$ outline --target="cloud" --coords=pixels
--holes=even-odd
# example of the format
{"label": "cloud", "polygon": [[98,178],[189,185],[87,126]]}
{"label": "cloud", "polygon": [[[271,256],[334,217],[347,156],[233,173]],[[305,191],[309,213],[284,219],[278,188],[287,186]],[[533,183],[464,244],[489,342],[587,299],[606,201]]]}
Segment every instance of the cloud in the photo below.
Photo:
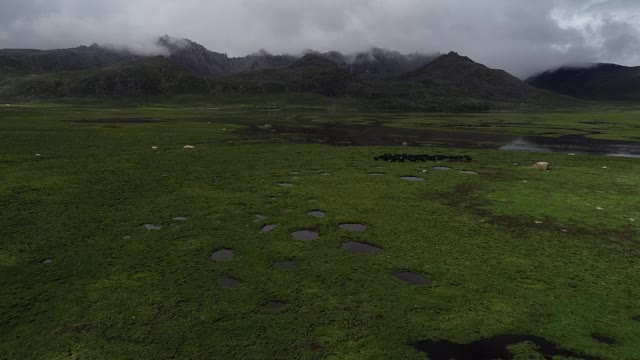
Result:
{"label": "cloud", "polygon": [[297,53],[310,47],[320,51],[335,50],[353,52],[376,46],[400,51],[429,53],[455,50],[489,66],[504,69],[522,77],[544,69],[570,63],[605,61],[640,66],[640,2],[633,0],[317,0],[112,0],[0,0],[0,48],[11,47],[54,48],[76,46],[93,42],[115,44],[148,51],[155,37],[166,34],[192,39],[215,51],[236,55],[249,54],[263,48],[273,53]]}

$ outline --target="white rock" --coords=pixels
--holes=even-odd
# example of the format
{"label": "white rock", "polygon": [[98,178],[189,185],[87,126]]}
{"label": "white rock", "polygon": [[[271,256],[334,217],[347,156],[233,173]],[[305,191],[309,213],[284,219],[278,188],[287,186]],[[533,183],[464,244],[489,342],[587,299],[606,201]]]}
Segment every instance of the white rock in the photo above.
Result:
{"label": "white rock", "polygon": [[541,221],[535,221],[535,224],[543,224],[543,222]]}
{"label": "white rock", "polygon": [[539,162],[535,164],[531,167],[534,169],[542,171],[548,171],[550,168],[550,166],[548,162]]}
{"label": "white rock", "polygon": [[193,149],[196,147],[191,145],[190,145],[186,145],[182,148],[185,149]]}
{"label": "white rock", "polygon": [[38,153],[34,155],[37,157],[42,157],[42,155]]}
{"label": "white rock", "polygon": [[160,147],[156,146],[152,146],[153,151],[154,150],[156,150]]}
{"label": "white rock", "polygon": [[597,210],[604,211],[604,208],[600,207],[597,207]]}

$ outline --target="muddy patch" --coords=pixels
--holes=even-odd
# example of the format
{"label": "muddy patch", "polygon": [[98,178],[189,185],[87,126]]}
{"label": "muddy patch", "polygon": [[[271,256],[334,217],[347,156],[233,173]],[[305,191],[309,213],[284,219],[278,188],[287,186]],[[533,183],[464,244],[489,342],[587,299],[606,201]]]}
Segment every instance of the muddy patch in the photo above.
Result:
{"label": "muddy patch", "polygon": [[309,215],[315,218],[322,219],[326,217],[326,213],[322,211],[316,210],[306,213]]}
{"label": "muddy patch", "polygon": [[227,261],[232,259],[235,257],[235,253],[232,250],[228,249],[220,249],[222,250],[215,251],[210,257],[211,260],[216,261]]}
{"label": "muddy patch", "polygon": [[269,225],[265,225],[261,227],[260,232],[263,233],[268,233],[276,229],[277,227],[277,225],[271,224]]}
{"label": "muddy patch", "polygon": [[103,118],[101,119],[94,119],[72,120],[66,121],[64,122],[79,124],[134,124],[157,123],[162,123],[167,121],[150,118]]}
{"label": "muddy patch", "polygon": [[367,174],[370,176],[385,176],[385,173],[379,172],[371,172]]}
{"label": "muddy patch", "polygon": [[430,280],[419,274],[414,273],[410,272],[396,272],[392,274],[398,279],[404,282],[408,283],[412,285],[427,285],[431,284],[431,280]]}
{"label": "muddy patch", "polygon": [[462,161],[472,161],[472,157],[465,155],[432,155],[424,154],[426,155],[414,154],[385,154],[380,156],[374,157],[374,161],[399,162],[423,162]]}
{"label": "muddy patch", "polygon": [[285,303],[281,301],[270,301],[270,302],[264,305],[264,308],[268,310],[277,310],[286,307],[286,303]]}
{"label": "muddy patch", "polygon": [[143,228],[149,231],[157,231],[162,229],[162,226],[153,224],[145,224],[144,223]]}
{"label": "muddy patch", "polygon": [[451,168],[444,166],[436,166],[438,167],[433,167],[433,170],[442,171],[447,171],[451,170]]}
{"label": "muddy patch", "polygon": [[218,284],[224,288],[233,288],[237,287],[242,283],[238,280],[233,278],[227,277],[219,277],[217,281],[218,281]]}
{"label": "muddy patch", "polygon": [[474,171],[467,170],[463,170],[461,171],[460,172],[460,173],[470,175],[478,175],[480,174]]}
{"label": "muddy patch", "polygon": [[375,246],[369,244],[357,242],[348,242],[342,244],[342,248],[352,253],[363,254],[374,254],[382,250]]}
{"label": "muddy patch", "polygon": [[591,334],[591,338],[598,342],[609,345],[614,345],[618,342],[616,340],[610,337],[604,335],[593,333],[595,334]]}
{"label": "muddy patch", "polygon": [[311,241],[316,239],[320,236],[319,235],[318,233],[310,230],[301,230],[295,232],[291,234],[292,236],[295,240],[306,241]]}
{"label": "muddy patch", "polygon": [[413,176],[402,176],[401,179],[406,181],[419,182],[425,181],[425,178]]}
{"label": "muddy patch", "polygon": [[367,230],[369,226],[362,224],[341,224],[338,226],[340,230],[341,229],[353,232],[363,232]]}
{"label": "muddy patch", "polygon": [[290,271],[296,270],[300,267],[299,266],[298,264],[291,260],[287,260],[283,261],[275,262],[274,266],[279,269]]}
{"label": "muddy patch", "polygon": [[565,350],[560,348],[556,345],[541,337],[525,335],[504,335],[488,339],[481,340],[467,344],[460,344],[444,341],[425,341],[412,344],[415,349],[428,354],[429,358],[433,360],[481,360],[510,359],[513,357],[508,348],[513,345],[528,342],[537,346],[541,354],[547,358],[557,357],[578,358],[589,360],[596,359]]}
{"label": "muddy patch", "polygon": [[290,183],[278,183],[277,185],[281,187],[290,188],[294,186],[294,184]]}

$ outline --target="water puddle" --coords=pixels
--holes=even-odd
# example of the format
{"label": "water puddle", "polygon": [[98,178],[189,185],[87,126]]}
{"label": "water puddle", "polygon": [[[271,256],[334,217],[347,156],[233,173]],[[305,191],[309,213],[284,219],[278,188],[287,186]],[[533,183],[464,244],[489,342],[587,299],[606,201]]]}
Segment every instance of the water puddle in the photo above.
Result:
{"label": "water puddle", "polygon": [[260,230],[260,232],[265,233],[267,233],[273,231],[276,227],[277,229],[277,225],[264,225]]}
{"label": "water puddle", "polygon": [[470,175],[478,175],[480,174],[474,171],[467,170],[463,170],[461,171],[460,172],[460,173]]}
{"label": "water puddle", "polygon": [[280,309],[286,307],[286,303],[279,301],[271,301],[265,305],[264,308],[268,310],[275,310]]}
{"label": "water puddle", "polygon": [[433,167],[433,170],[444,171],[449,171],[451,168],[444,166],[436,166],[438,167]]}
{"label": "water puddle", "polygon": [[284,261],[280,261],[275,263],[274,266],[280,269],[285,270],[290,270],[288,271],[296,270],[300,267],[299,266],[298,264],[291,260],[288,260]]}
{"label": "water puddle", "polygon": [[142,226],[149,231],[157,231],[162,229],[162,226],[158,225],[150,224],[146,224]]}
{"label": "water puddle", "polygon": [[385,154],[380,156],[374,157],[374,161],[399,162],[431,162],[454,161],[472,161],[472,157],[465,155],[445,155],[411,154]]}
{"label": "water puddle", "polygon": [[610,337],[605,336],[600,334],[591,334],[592,339],[601,343],[609,345],[614,345],[618,342],[616,340]]}
{"label": "water puddle", "polygon": [[326,214],[325,212],[316,210],[315,211],[311,211],[307,213],[309,215],[316,218],[320,219],[325,218]]}
{"label": "water puddle", "polygon": [[425,181],[425,178],[413,176],[404,176],[400,179],[407,181],[411,181],[418,182]]}
{"label": "water puddle", "polygon": [[237,287],[242,283],[238,280],[233,278],[227,277],[219,277],[218,280],[218,284],[223,287],[226,288],[233,288]]}
{"label": "water puddle", "polygon": [[189,219],[186,217],[177,217],[173,218],[173,221],[186,221]]}
{"label": "water puddle", "polygon": [[263,221],[268,219],[268,217],[263,215],[257,214],[256,216],[255,214],[255,219],[254,221],[255,223]]}
{"label": "water puddle", "polygon": [[363,232],[367,230],[368,228],[368,226],[361,224],[343,224],[339,225],[340,230],[341,229],[353,232]]}
{"label": "water puddle", "polygon": [[[632,157],[640,157],[640,141],[609,140],[586,137],[597,134],[597,131],[586,131],[582,129],[564,128],[568,130],[577,130],[585,134],[563,135],[551,137],[541,135],[533,136],[519,136],[462,129],[422,129],[394,127],[377,124],[360,125],[333,123],[326,123],[315,127],[305,126],[274,126],[272,130],[266,131],[255,126],[242,129],[240,133],[250,138],[271,139],[278,137],[282,140],[297,143],[324,143],[336,146],[399,146],[406,141],[419,146],[434,146],[470,149],[500,149],[508,151],[558,152],[563,153],[581,153],[597,155],[609,155],[620,154]],[[401,162],[412,160],[399,154],[388,154],[378,158],[382,161]],[[509,126],[525,128],[531,124],[513,124],[497,123],[496,126]],[[448,159],[444,158],[436,161],[470,161],[465,159]],[[432,161],[417,156],[413,161]]]}
{"label": "water puddle", "polygon": [[415,273],[409,272],[395,272],[393,275],[400,280],[408,283],[414,285],[427,285],[431,283],[431,281],[421,275]]}
{"label": "water puddle", "polygon": [[540,353],[546,358],[558,357],[573,358],[578,358],[588,360],[594,360],[595,358],[582,355],[566,350],[560,348],[556,345],[545,339],[540,337],[527,335],[505,335],[487,339],[481,340],[467,344],[460,344],[444,341],[425,341],[412,344],[415,349],[422,352],[427,353],[431,360],[481,360],[510,359],[513,357],[507,347],[526,342],[532,343],[538,347]]}
{"label": "water puddle", "polygon": [[292,236],[295,240],[306,241],[311,241],[317,239],[320,235],[316,232],[308,230],[300,230],[302,231],[298,231],[291,234]]}
{"label": "water puddle", "polygon": [[69,123],[92,124],[138,124],[155,123],[159,123],[166,122],[161,120],[149,118],[105,118],[101,119],[90,119],[76,120],[64,121]]}
{"label": "water puddle", "polygon": [[233,259],[235,257],[235,253],[231,250],[227,249],[222,249],[213,253],[210,257],[211,260],[218,261],[224,261]]}
{"label": "water puddle", "polygon": [[374,254],[382,250],[381,249],[372,245],[358,242],[348,242],[342,244],[342,248],[350,252],[360,254]]}
{"label": "water puddle", "polygon": [[532,152],[549,153],[554,151],[552,149],[537,145],[529,141],[527,141],[522,138],[519,138],[508,144],[501,146],[499,150],[514,151],[525,151]]}

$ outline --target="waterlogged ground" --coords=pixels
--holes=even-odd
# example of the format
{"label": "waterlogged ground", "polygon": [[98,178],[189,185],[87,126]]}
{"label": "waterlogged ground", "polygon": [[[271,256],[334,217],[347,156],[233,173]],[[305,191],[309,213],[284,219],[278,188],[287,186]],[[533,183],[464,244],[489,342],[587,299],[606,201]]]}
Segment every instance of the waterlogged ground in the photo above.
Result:
{"label": "waterlogged ground", "polygon": [[[545,354],[590,359],[636,359],[640,351],[640,202],[640,167],[638,159],[562,153],[538,153],[498,150],[497,142],[476,148],[396,146],[331,146],[331,141],[271,130],[294,124],[298,127],[337,122],[364,125],[379,121],[390,127],[472,127],[478,132],[539,136],[543,133],[584,135],[578,122],[600,122],[586,126],[601,139],[632,141],[640,137],[635,113],[434,115],[404,114],[366,114],[331,108],[255,109],[239,105],[189,109],[163,108],[126,109],[33,105],[0,107],[0,354],[6,359],[155,359],[159,358],[304,359],[441,359],[479,351],[477,358],[505,355],[517,359],[542,359]],[[389,153],[469,155],[472,162],[385,163],[372,158]],[[540,173],[529,167],[536,161],[550,161],[553,171]],[[517,121],[512,127],[486,129],[482,125]],[[389,141],[403,143],[402,138],[392,133]]]}

